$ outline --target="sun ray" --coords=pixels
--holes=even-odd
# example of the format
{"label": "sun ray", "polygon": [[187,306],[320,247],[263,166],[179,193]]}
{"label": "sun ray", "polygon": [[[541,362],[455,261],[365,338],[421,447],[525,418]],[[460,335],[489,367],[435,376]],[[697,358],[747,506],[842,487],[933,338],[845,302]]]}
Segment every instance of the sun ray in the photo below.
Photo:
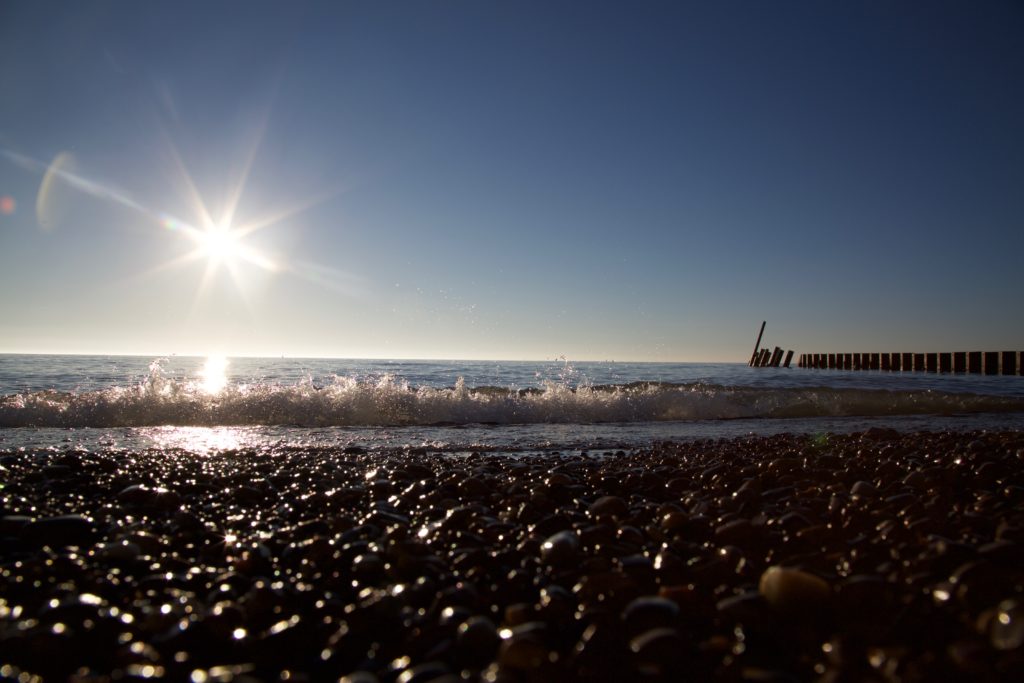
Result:
{"label": "sun ray", "polygon": [[191,207],[199,217],[201,226],[205,229],[209,229],[215,225],[214,221],[208,210],[202,197],[176,147],[170,139],[169,135],[161,127],[161,133],[181,181],[185,184],[191,203]]}
{"label": "sun ray", "polygon": [[346,186],[325,191],[285,208],[281,209],[274,213],[256,220],[248,222],[235,228],[239,234],[244,236],[274,225],[293,216],[304,212],[349,190]]}
{"label": "sun ray", "polygon": [[262,113],[253,142],[250,146],[242,166],[241,174],[231,191],[220,224],[229,227],[233,225],[236,212],[247,185],[256,158],[264,140],[270,116],[270,107],[265,107]]}

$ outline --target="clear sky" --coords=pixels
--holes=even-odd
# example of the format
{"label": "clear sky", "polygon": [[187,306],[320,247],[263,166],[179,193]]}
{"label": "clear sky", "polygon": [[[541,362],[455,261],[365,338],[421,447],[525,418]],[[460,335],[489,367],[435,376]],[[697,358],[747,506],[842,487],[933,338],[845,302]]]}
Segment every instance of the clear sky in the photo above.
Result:
{"label": "clear sky", "polygon": [[801,351],[1003,350],[1024,347],[1024,10],[1019,2],[422,2],[3,2],[0,8],[0,351],[501,359],[747,360],[761,319],[769,320],[765,341]]}

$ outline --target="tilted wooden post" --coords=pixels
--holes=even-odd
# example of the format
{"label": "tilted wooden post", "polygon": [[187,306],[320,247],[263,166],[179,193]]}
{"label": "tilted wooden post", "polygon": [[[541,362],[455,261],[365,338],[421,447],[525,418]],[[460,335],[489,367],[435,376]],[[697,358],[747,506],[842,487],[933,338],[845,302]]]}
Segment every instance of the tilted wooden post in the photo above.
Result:
{"label": "tilted wooden post", "polygon": [[766,325],[766,321],[763,321],[757,339],[755,343],[753,354],[750,361],[748,365],[751,366],[755,366],[755,360],[757,359],[761,340]]}

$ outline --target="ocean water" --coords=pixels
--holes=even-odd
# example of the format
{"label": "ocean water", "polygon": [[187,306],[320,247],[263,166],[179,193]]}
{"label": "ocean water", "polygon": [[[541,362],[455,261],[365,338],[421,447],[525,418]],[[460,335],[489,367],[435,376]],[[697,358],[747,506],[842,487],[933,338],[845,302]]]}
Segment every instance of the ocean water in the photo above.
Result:
{"label": "ocean water", "polygon": [[62,448],[173,448],[200,453],[235,448],[281,448],[304,447],[421,448],[446,451],[610,450],[640,446],[659,441],[741,436],[746,434],[848,432],[874,427],[914,430],[1024,429],[1024,377],[759,368],[727,363],[638,363],[550,361],[396,361],[316,359],[0,355],[0,450]]}

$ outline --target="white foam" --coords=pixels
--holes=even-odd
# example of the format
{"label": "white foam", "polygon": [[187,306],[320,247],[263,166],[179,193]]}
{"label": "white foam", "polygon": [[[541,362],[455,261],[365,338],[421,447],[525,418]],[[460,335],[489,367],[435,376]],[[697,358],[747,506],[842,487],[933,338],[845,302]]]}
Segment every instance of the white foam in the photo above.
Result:
{"label": "white foam", "polygon": [[199,381],[166,378],[156,361],[144,381],[136,385],[85,391],[45,391],[14,394],[0,398],[0,427],[107,427],[260,425],[337,426],[381,426],[495,424],[573,424],[774,418],[915,415],[994,412],[1024,412],[1024,400],[1018,398],[944,393],[931,390],[899,391],[835,388],[756,388],[698,384],[636,383],[621,385],[572,387],[566,382],[547,381],[538,389],[469,387],[458,377],[449,388],[413,387],[406,380],[389,375],[370,380],[340,375],[321,387],[308,378],[293,384],[255,383],[232,384],[213,394]]}

